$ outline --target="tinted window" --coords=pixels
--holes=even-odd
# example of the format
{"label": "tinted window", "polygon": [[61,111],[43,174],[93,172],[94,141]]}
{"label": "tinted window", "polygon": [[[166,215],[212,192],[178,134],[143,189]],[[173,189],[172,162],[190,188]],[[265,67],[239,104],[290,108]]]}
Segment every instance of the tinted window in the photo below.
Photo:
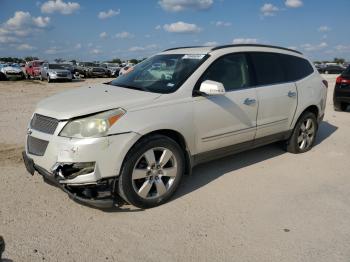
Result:
{"label": "tinted window", "polygon": [[251,54],[252,61],[254,65],[256,76],[256,81],[258,85],[264,85],[275,84],[285,82],[285,73],[283,69],[281,60],[278,54],[272,53],[262,53],[256,52]]}
{"label": "tinted window", "polygon": [[231,54],[220,58],[213,63],[203,75],[200,82],[202,82],[206,80],[210,80],[219,82],[223,84],[226,91],[234,90],[239,89],[250,86],[250,81],[248,67],[248,65],[245,54]]}
{"label": "tinted window", "polygon": [[302,58],[288,55],[280,55],[283,62],[284,68],[286,71],[286,75],[287,81],[294,81],[299,80],[306,77],[314,72],[313,68],[308,61]]}
{"label": "tinted window", "polygon": [[341,74],[345,77],[350,77],[350,66],[347,67],[347,69]]}

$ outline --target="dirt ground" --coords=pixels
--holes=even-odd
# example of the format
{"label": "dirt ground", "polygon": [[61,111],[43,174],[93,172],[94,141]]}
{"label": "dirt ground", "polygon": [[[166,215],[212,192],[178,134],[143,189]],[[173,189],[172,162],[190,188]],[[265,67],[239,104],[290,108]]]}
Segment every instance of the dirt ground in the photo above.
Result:
{"label": "dirt ground", "polygon": [[106,212],[77,204],[60,190],[44,183],[38,174],[32,177],[26,172],[21,160],[20,153],[23,148],[26,127],[37,102],[46,96],[71,88],[102,82],[107,79],[93,79],[68,83],[57,83],[49,84],[36,81],[0,82],[0,233],[6,240],[5,261],[183,261],[350,261],[350,112],[334,112],[332,104],[332,98],[335,76],[325,76],[330,83],[325,121],[321,124],[315,147],[309,153],[298,155],[286,153],[276,144],[267,146],[215,161],[196,167],[192,176],[185,178],[175,197],[168,204],[148,210],[128,209]]}

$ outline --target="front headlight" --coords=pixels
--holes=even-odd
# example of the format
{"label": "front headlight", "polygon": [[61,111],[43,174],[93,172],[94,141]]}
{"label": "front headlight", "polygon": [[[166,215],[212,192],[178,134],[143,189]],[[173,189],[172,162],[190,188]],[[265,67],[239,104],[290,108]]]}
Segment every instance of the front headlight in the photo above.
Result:
{"label": "front headlight", "polygon": [[76,138],[99,137],[106,136],[110,127],[114,124],[124,115],[126,111],[120,108],[118,108],[87,117],[73,120],[69,121],[62,130],[59,135],[65,137]]}
{"label": "front headlight", "polygon": [[49,75],[56,75],[58,73],[56,71],[53,71],[49,72]]}

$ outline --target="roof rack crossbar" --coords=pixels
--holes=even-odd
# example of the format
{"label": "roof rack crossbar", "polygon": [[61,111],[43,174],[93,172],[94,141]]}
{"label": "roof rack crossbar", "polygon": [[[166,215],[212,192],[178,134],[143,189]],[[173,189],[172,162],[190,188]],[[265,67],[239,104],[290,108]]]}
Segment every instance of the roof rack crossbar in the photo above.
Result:
{"label": "roof rack crossbar", "polygon": [[291,49],[277,46],[270,45],[256,44],[234,44],[230,45],[225,45],[217,46],[211,49],[211,51],[217,50],[225,48],[234,47],[251,47],[249,46],[256,47],[261,47],[274,48],[289,51],[303,55],[302,54],[302,53],[296,50]]}

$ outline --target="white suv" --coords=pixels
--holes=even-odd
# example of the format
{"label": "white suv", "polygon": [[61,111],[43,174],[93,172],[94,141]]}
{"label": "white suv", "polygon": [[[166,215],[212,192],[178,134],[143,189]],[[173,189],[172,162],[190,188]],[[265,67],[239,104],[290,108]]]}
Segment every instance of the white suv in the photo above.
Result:
{"label": "white suv", "polygon": [[191,172],[192,167],[203,162],[277,141],[285,141],[287,151],[294,153],[304,153],[313,146],[319,123],[324,115],[328,82],[323,80],[313,65],[297,51],[272,46],[258,45],[229,45],[214,47],[193,47],[169,49],[148,59],[137,65],[129,72],[108,83],[83,87],[52,96],[39,103],[31,120],[27,133],[26,150],[23,155],[27,169],[32,175],[36,171],[47,180],[61,188],[76,200],[95,207],[109,207],[126,202],[141,208],[154,207],[167,201],[178,187],[183,175]]}

